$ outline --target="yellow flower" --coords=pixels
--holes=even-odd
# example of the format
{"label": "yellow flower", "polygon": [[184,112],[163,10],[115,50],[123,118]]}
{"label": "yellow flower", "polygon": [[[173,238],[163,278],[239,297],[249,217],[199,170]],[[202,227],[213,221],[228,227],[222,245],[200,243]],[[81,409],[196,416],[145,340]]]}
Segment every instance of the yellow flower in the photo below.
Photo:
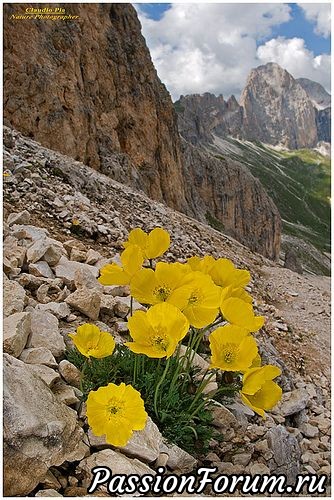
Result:
{"label": "yellow flower", "polygon": [[74,218],[72,220],[72,225],[76,226],[80,225],[80,221],[78,219]]}
{"label": "yellow flower", "polygon": [[206,274],[210,274],[211,269],[215,263],[215,259],[211,256],[207,255],[202,258],[198,257],[199,256],[194,256],[188,259],[187,261],[193,271],[200,271]]}
{"label": "yellow flower", "polygon": [[167,250],[170,245],[170,237],[168,232],[161,228],[156,228],[152,230],[148,235],[141,228],[136,228],[129,233],[129,236],[127,241],[122,244],[126,248],[130,245],[138,245],[141,249],[143,253],[145,259],[153,259],[162,255]]}
{"label": "yellow flower", "polygon": [[230,287],[221,288],[221,301],[223,301],[231,297],[238,298],[244,301],[245,302],[252,304],[252,297],[242,288],[233,288],[232,286],[228,286]]}
{"label": "yellow flower", "polygon": [[264,317],[260,316],[255,316],[254,314],[252,305],[238,298],[231,297],[223,301],[220,307],[223,315],[226,320],[230,323],[244,328],[248,330],[248,332],[254,332],[258,330],[263,326],[264,322]]}
{"label": "yellow flower", "polygon": [[114,263],[105,265],[100,271],[101,276],[97,280],[103,285],[129,285],[133,277],[141,268],[144,260],[142,251],[138,245],[130,245],[122,252],[121,257],[122,267]]}
{"label": "yellow flower", "polygon": [[[168,302],[172,299],[174,291],[181,286],[183,278],[191,271],[190,267],[186,265],[178,263],[174,263],[170,264],[166,263],[158,262],[155,271],[151,269],[141,269],[133,278],[130,285],[131,295],[138,301],[145,304],[156,304],[160,302]],[[182,304],[184,308],[188,304],[185,297]],[[189,287],[185,286],[185,292],[189,293]]]}
{"label": "yellow flower", "polygon": [[76,333],[77,334],[69,334],[69,337],[73,340],[74,344],[81,354],[87,357],[102,358],[111,355],[115,348],[115,341],[110,333],[102,331],[95,325],[87,323],[78,327]]}
{"label": "yellow flower", "polygon": [[234,264],[229,259],[219,258],[214,264],[211,268],[209,273],[216,285],[220,286],[224,288],[228,286],[232,286],[234,290],[234,288],[238,288],[246,286],[249,282],[251,277],[249,271],[235,268]]}
{"label": "yellow flower", "polygon": [[118,386],[112,383],[105,387],[101,387],[96,391],[91,391],[88,396],[87,401],[87,414],[88,422],[93,432],[97,436],[106,435],[106,442],[114,446],[121,447],[126,445],[132,436],[133,432],[144,429],[148,416],[145,410],[143,401],[139,392],[130,385],[126,385],[122,383]]}
{"label": "yellow flower", "polygon": [[215,285],[210,277],[200,272],[192,272],[185,275],[181,283],[180,288],[176,289],[168,301],[170,303],[179,308],[188,319],[190,324],[196,328],[202,328],[208,325],[214,321],[219,311],[220,297],[221,293],[220,288]]}
{"label": "yellow flower", "polygon": [[258,352],[257,344],[253,337],[249,336],[247,330],[234,325],[225,325],[214,330],[209,337],[211,352],[211,368],[218,368],[225,371],[245,371],[251,366],[253,361],[256,357]]}
{"label": "yellow flower", "polygon": [[277,367],[272,365],[267,365],[259,368],[252,368],[246,371],[243,377],[243,386],[241,392],[241,397],[244,403],[265,419],[265,415],[264,411],[272,409],[278,402],[281,398],[282,394],[282,389],[272,380],[281,374],[281,370]]}
{"label": "yellow flower", "polygon": [[187,319],[174,305],[163,303],[151,307],[147,312],[137,311],[128,319],[128,327],[132,338],[135,342],[129,342],[125,344],[133,352],[139,354],[145,354],[150,357],[155,358],[169,358],[174,352],[178,343],[185,337],[189,329],[189,323]]}

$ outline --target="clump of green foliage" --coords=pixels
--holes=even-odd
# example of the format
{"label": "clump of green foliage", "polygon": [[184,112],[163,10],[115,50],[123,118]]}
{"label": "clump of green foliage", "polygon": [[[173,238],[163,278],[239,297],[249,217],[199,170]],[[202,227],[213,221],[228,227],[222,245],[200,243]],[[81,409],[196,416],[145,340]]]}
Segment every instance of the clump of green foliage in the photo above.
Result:
{"label": "clump of green foliage", "polygon": [[[209,400],[201,394],[196,396],[197,390],[201,381],[198,376],[198,368],[191,368],[188,378],[180,376],[176,383],[172,383],[179,361],[176,357],[171,359],[168,370],[159,391],[159,418],[155,415],[154,406],[154,397],[155,389],[161,378],[166,366],[166,360],[162,359],[157,363],[156,359],[133,353],[122,345],[118,345],[113,355],[100,359],[91,358],[87,364],[87,358],[78,352],[76,348],[67,350],[67,359],[77,367],[83,373],[82,384],[83,400],[85,400],[90,391],[95,390],[111,382],[117,384],[123,382],[131,385],[140,392],[145,402],[146,410],[161,432],[164,437],[194,455],[205,453],[208,449],[210,438],[222,439],[212,425],[212,414],[211,410],[215,400],[226,402],[226,398],[233,398],[234,394],[240,389],[238,382],[225,384],[221,380],[220,389],[214,399]],[[134,377],[134,368],[136,363],[137,369]],[[195,396],[198,400],[194,406]]]}

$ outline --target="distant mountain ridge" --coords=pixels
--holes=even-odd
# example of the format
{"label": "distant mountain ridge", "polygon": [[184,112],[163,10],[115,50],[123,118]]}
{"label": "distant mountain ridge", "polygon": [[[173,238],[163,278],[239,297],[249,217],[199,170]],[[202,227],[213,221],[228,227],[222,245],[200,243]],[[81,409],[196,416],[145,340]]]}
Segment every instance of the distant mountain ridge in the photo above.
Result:
{"label": "distant mountain ridge", "polygon": [[181,96],[175,104],[175,108],[178,113],[178,122],[181,135],[192,144],[213,142],[212,134],[225,138],[229,136],[243,140],[257,141],[276,146],[280,146],[291,149],[314,148],[319,141],[330,142],[330,124],[331,120],[330,105],[331,97],[321,85],[308,79],[294,79],[290,73],[275,63],[268,63],[253,69],[250,73],[240,99],[239,104],[233,95],[226,102],[222,95],[217,97],[211,94]]}

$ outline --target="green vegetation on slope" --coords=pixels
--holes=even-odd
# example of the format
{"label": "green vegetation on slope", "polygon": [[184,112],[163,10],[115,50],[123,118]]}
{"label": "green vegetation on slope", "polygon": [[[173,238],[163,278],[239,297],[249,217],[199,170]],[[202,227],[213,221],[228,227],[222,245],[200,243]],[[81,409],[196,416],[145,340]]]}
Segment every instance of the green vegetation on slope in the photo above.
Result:
{"label": "green vegetation on slope", "polygon": [[243,142],[229,138],[216,144],[215,151],[220,150],[222,154],[245,165],[255,177],[259,179],[279,209],[283,222],[283,232],[292,235],[310,243],[322,251],[330,251],[330,160],[313,150],[280,151],[259,143]]}

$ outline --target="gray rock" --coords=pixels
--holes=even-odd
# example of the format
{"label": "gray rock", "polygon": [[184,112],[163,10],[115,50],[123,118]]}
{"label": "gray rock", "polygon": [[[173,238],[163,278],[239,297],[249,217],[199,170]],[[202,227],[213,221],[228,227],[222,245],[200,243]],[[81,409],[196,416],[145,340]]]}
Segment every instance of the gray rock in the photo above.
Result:
{"label": "gray rock", "polygon": [[309,395],[305,389],[295,389],[289,393],[285,393],[283,397],[283,401],[276,407],[278,413],[285,417],[292,415],[301,411],[305,409],[308,403],[309,399]]}
{"label": "gray rock", "polygon": [[77,467],[76,472],[82,475],[82,484],[84,487],[88,487],[92,480],[93,476],[91,471],[94,467],[103,466],[109,467],[112,471],[113,475],[124,474],[137,474],[141,476],[145,474],[155,475],[155,472],[149,467],[138,460],[129,458],[118,452],[110,449],[106,449],[95,453],[81,461]]}
{"label": "gray rock", "polygon": [[56,361],[50,350],[44,347],[37,348],[28,348],[23,350],[19,358],[22,361],[28,364],[40,364],[48,366],[51,368],[55,368],[58,366]]}
{"label": "gray rock", "polygon": [[45,237],[35,241],[27,250],[27,259],[28,263],[35,263],[41,259],[47,262],[51,266],[55,266],[59,261],[62,256],[65,252],[65,250],[61,244],[57,241],[47,237]]}
{"label": "gray rock", "polygon": [[[119,447],[120,451],[131,458],[137,458],[142,461],[148,463],[155,461],[158,457],[160,453],[160,448],[162,444],[162,436],[158,428],[149,416],[145,428],[141,431],[134,431],[132,438],[130,440],[125,447]],[[91,446],[98,449],[113,448],[105,440],[105,436],[95,436],[90,428],[87,435]]]}
{"label": "gray rock", "polygon": [[39,490],[35,495],[35,497],[63,497],[63,495],[62,495],[54,489],[46,489],[42,490]]}
{"label": "gray rock", "polygon": [[5,319],[3,325],[3,346],[4,352],[8,353],[15,357],[19,357],[27,343],[31,330],[31,314],[28,312],[22,312],[13,314]]}
{"label": "gray rock", "polygon": [[31,335],[29,341],[28,339],[27,347],[45,347],[49,349],[55,357],[62,355],[64,353],[66,346],[63,338],[59,332],[58,327],[58,319],[52,314],[47,312],[35,310],[31,315]]}
{"label": "gray rock", "polygon": [[52,390],[56,397],[58,401],[67,405],[72,405],[80,402],[75,393],[73,387],[70,386],[62,382],[57,382],[52,388]]}
{"label": "gray rock", "polygon": [[34,226],[30,225],[15,225],[13,228],[13,233],[12,231],[13,236],[17,238],[18,239],[26,239],[30,240],[35,241],[39,239],[44,239],[49,234],[47,230],[43,228],[38,228]]}
{"label": "gray rock", "polygon": [[216,406],[212,409],[213,423],[214,426],[220,429],[225,430],[232,427],[234,429],[240,427],[237,418],[233,414],[233,413],[223,406]]}
{"label": "gray rock", "polygon": [[286,430],[282,425],[277,425],[279,426],[270,429],[267,434],[268,447],[273,453],[273,459],[270,460],[268,464],[272,472],[276,474],[285,474],[287,477],[287,484],[294,484],[296,477],[300,472],[300,463],[301,451],[297,439]]}
{"label": "gray rock", "polygon": [[44,478],[49,468],[54,465],[59,465],[66,461],[81,439],[83,432],[77,423],[76,413],[57,401],[51,391],[23,362],[5,354],[4,359],[4,492],[5,496],[24,496],[30,493]]}
{"label": "gray rock", "polygon": [[86,256],[86,264],[91,265],[93,265],[98,261],[103,258],[101,254],[98,252],[92,249],[89,249]]}
{"label": "gray rock", "polygon": [[74,284],[77,289],[82,288],[94,289],[98,289],[102,294],[104,286],[97,281],[96,276],[92,273],[91,266],[84,265],[87,267],[83,266],[75,270],[74,277]]}
{"label": "gray rock", "polygon": [[93,320],[97,320],[99,315],[101,303],[101,293],[95,289],[80,288],[66,298],[65,302],[72,307],[85,315],[89,318]]}
{"label": "gray rock", "polygon": [[34,275],[35,276],[39,277],[54,278],[54,274],[51,269],[48,263],[44,261],[37,261],[39,262],[29,264],[29,273]]}
{"label": "gray rock", "polygon": [[12,315],[12,314],[22,312],[26,303],[27,299],[25,290],[20,284],[15,281],[4,279],[3,302],[3,313],[5,317]]}
{"label": "gray rock", "polygon": [[44,311],[49,312],[55,316],[59,319],[62,319],[70,315],[71,312],[69,306],[64,302],[50,302],[46,304],[39,304],[36,306],[36,310]]}
{"label": "gray rock", "polygon": [[90,272],[94,278],[97,278],[99,273],[98,269],[93,266],[90,266],[86,264],[73,261],[70,261],[65,257],[63,255],[54,270],[57,277],[62,278],[65,283],[69,286],[75,286],[75,274],[78,269],[84,269]]}
{"label": "gray rock", "polygon": [[59,364],[59,372],[66,382],[71,385],[78,388],[80,387],[81,379],[81,373],[79,369],[74,365],[67,360],[62,360]]}
{"label": "gray rock", "polygon": [[172,469],[172,471],[178,474],[187,473],[192,471],[196,468],[197,464],[197,460],[188,453],[180,448],[174,444],[170,444],[165,439],[160,447],[160,452],[168,454],[167,466]]}
{"label": "gray rock", "polygon": [[12,213],[8,216],[7,221],[7,225],[11,226],[15,224],[29,224],[30,220],[30,213],[26,210],[23,211],[18,213]]}
{"label": "gray rock", "polygon": [[252,454],[250,453],[238,453],[232,457],[232,461],[234,465],[238,465],[247,466],[249,463],[252,457]]}
{"label": "gray rock", "polygon": [[55,383],[60,379],[60,376],[58,372],[47,366],[42,364],[28,364],[27,367],[49,387],[52,388]]}

